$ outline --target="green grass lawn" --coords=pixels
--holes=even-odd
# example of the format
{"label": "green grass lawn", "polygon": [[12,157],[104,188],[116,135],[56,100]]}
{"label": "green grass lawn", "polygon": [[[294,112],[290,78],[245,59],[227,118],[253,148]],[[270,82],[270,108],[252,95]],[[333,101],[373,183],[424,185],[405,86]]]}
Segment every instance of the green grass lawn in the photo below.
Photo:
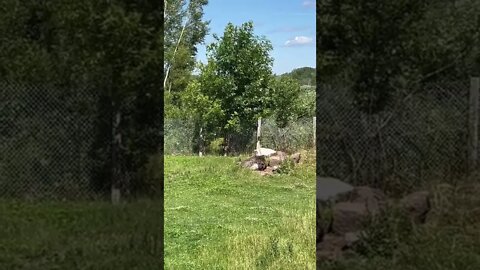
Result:
{"label": "green grass lawn", "polygon": [[222,157],[203,157],[165,156],[165,269],[315,269],[315,169],[314,156],[310,155],[304,163],[288,174],[269,176],[261,176],[253,172],[240,168],[237,164],[238,158]]}
{"label": "green grass lawn", "polygon": [[0,201],[0,269],[10,270],[21,269],[29,270],[78,269],[126,269],[161,269],[161,214],[161,203],[148,201],[136,202],[124,205],[114,206],[107,202],[39,202],[35,203]]}

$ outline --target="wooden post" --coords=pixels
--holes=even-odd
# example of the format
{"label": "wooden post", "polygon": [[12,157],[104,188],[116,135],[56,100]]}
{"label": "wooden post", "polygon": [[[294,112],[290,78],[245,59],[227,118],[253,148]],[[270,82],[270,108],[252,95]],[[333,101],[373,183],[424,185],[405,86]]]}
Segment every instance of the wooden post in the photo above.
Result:
{"label": "wooden post", "polygon": [[468,166],[469,173],[473,173],[477,169],[478,161],[478,132],[479,110],[479,98],[480,78],[476,77],[471,78],[470,85],[469,110],[469,151],[468,155],[469,167]]}
{"label": "wooden post", "polygon": [[261,133],[261,123],[262,125],[261,116],[258,120],[257,125],[257,146],[256,144],[257,153],[259,153],[261,147],[260,143]]}
{"label": "wooden post", "polygon": [[316,116],[314,116],[313,119],[313,146],[317,145],[316,144]]}

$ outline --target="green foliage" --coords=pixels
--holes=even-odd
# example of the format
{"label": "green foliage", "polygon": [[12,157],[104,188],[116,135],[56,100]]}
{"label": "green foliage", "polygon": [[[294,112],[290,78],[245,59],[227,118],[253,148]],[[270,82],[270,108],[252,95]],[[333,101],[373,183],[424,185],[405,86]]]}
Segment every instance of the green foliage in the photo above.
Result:
{"label": "green foliage", "polygon": [[[199,65],[200,74],[197,80],[191,82],[191,87],[201,92],[195,92],[195,96],[202,97],[215,106],[207,106],[193,102],[187,102],[187,107],[195,111],[196,119],[203,119],[200,125],[205,126],[206,124],[220,128],[208,129],[210,133],[221,134],[228,141],[234,140],[232,134],[238,134],[242,131],[244,135],[250,133],[255,122],[258,117],[266,114],[272,105],[272,94],[269,83],[272,75],[271,68],[273,60],[268,54],[272,49],[271,43],[263,37],[259,37],[254,34],[253,23],[249,22],[237,27],[230,23],[226,26],[223,36],[213,35],[216,41],[207,47],[208,63]],[[203,115],[212,115],[210,123]],[[213,109],[216,113],[208,113]],[[237,140],[240,136],[235,136]]]}
{"label": "green foliage", "polygon": [[[195,58],[197,51],[196,46],[204,41],[204,38],[208,31],[208,22],[202,20],[203,14],[203,7],[209,4],[207,0],[169,0],[165,2],[165,42],[164,46],[165,50],[165,63],[164,61],[165,77],[164,90],[175,94],[183,91],[187,86],[191,78],[191,74],[195,66]],[[175,97],[172,102],[175,106],[179,105],[178,101]]]}
{"label": "green foliage", "polygon": [[316,69],[311,67],[301,67],[303,68],[298,68],[291,71],[291,72],[280,75],[280,77],[291,77],[291,78],[296,80],[302,85],[307,85],[314,86],[316,83]]}
{"label": "green foliage", "polygon": [[142,177],[138,174],[150,155],[156,153],[161,142],[162,114],[162,92],[158,91],[162,83],[161,69],[163,62],[162,2],[144,2],[139,3],[125,0],[107,1],[27,1],[3,0],[0,11],[1,18],[0,25],[0,77],[14,81],[58,84],[71,87],[87,85],[96,88],[100,97],[97,103],[93,102],[89,106],[97,106],[99,111],[96,127],[97,142],[93,145],[92,158],[98,166],[95,170],[97,175],[96,187],[106,189],[109,185],[111,168],[109,164],[111,139],[111,115],[118,112],[122,118],[118,132],[123,138],[125,150],[120,154],[124,162],[124,173],[129,172],[136,176],[132,188],[138,191],[143,190]]}
{"label": "green foliage", "polygon": [[355,246],[354,250],[359,254],[368,258],[379,257],[377,256],[391,258],[397,249],[401,246],[403,241],[410,236],[413,230],[413,225],[407,214],[396,207],[391,207],[378,215],[365,222],[365,228],[367,228],[361,236],[359,241]]}
{"label": "green foliage", "polygon": [[223,148],[224,138],[217,138],[213,140],[209,143],[207,150],[210,153],[217,154],[217,155],[222,153],[223,152]]}
{"label": "green foliage", "polygon": [[[207,67],[202,70],[201,77],[202,89],[206,94],[218,99],[226,115],[225,124],[225,130],[234,131],[240,127],[252,125],[259,116],[261,116],[270,105],[269,80],[272,74],[271,69],[273,61],[269,54],[273,48],[270,42],[264,38],[254,35],[253,22],[249,22],[237,27],[232,24],[228,24],[222,37],[214,35],[216,42],[209,45],[207,49],[208,61]],[[211,83],[208,82],[215,76],[219,78]]]}
{"label": "green foliage", "polygon": [[288,158],[283,162],[282,162],[281,166],[278,168],[276,172],[280,174],[289,175],[294,171],[296,166],[293,160],[289,158]]}
{"label": "green foliage", "polygon": [[317,16],[322,27],[318,29],[317,35],[320,58],[318,67],[322,82],[333,82],[341,79],[351,85],[357,107],[366,113],[375,113],[383,110],[389,103],[394,93],[419,82],[442,76],[448,72],[453,76],[466,76],[478,67],[479,48],[479,22],[478,17],[480,6],[479,1],[465,1],[453,5],[451,1],[407,0],[364,0],[360,1],[348,0],[339,1],[321,0],[318,4],[320,12]]}
{"label": "green foliage", "polygon": [[219,99],[213,99],[209,96],[204,94],[201,89],[202,85],[196,81],[192,81],[185,90],[182,94],[182,103],[185,107],[185,113],[188,115],[205,124],[213,125],[217,124],[219,119],[221,119],[224,115]]}
{"label": "green foliage", "polygon": [[302,91],[299,84],[296,80],[289,77],[283,77],[275,78],[272,84],[272,110],[279,127],[285,127],[290,121],[295,120],[301,116],[305,116],[311,114],[312,107],[308,100],[302,99]]}

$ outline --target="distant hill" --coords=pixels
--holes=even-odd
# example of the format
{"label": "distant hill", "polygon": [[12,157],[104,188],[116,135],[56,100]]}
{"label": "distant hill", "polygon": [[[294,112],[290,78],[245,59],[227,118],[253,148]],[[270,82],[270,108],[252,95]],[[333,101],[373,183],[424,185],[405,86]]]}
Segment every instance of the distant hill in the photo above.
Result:
{"label": "distant hill", "polygon": [[288,76],[296,80],[298,80],[301,85],[306,85],[315,86],[316,84],[316,69],[311,67],[301,67],[303,68],[299,68],[295,69],[288,73],[285,73],[278,76]]}

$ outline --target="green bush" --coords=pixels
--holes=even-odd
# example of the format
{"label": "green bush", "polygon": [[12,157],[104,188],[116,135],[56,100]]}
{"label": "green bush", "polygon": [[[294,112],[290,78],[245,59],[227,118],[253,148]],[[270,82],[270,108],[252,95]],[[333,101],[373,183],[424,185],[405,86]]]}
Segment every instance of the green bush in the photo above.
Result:
{"label": "green bush", "polygon": [[413,230],[412,224],[406,214],[397,207],[390,207],[378,215],[366,221],[365,227],[366,229],[360,237],[359,241],[355,246],[354,250],[359,254],[369,258],[380,257],[391,258],[402,243],[406,240]]}
{"label": "green bush", "polygon": [[212,140],[208,145],[207,149],[207,153],[213,154],[217,154],[219,155],[223,153],[223,146],[224,138],[219,138]]}

